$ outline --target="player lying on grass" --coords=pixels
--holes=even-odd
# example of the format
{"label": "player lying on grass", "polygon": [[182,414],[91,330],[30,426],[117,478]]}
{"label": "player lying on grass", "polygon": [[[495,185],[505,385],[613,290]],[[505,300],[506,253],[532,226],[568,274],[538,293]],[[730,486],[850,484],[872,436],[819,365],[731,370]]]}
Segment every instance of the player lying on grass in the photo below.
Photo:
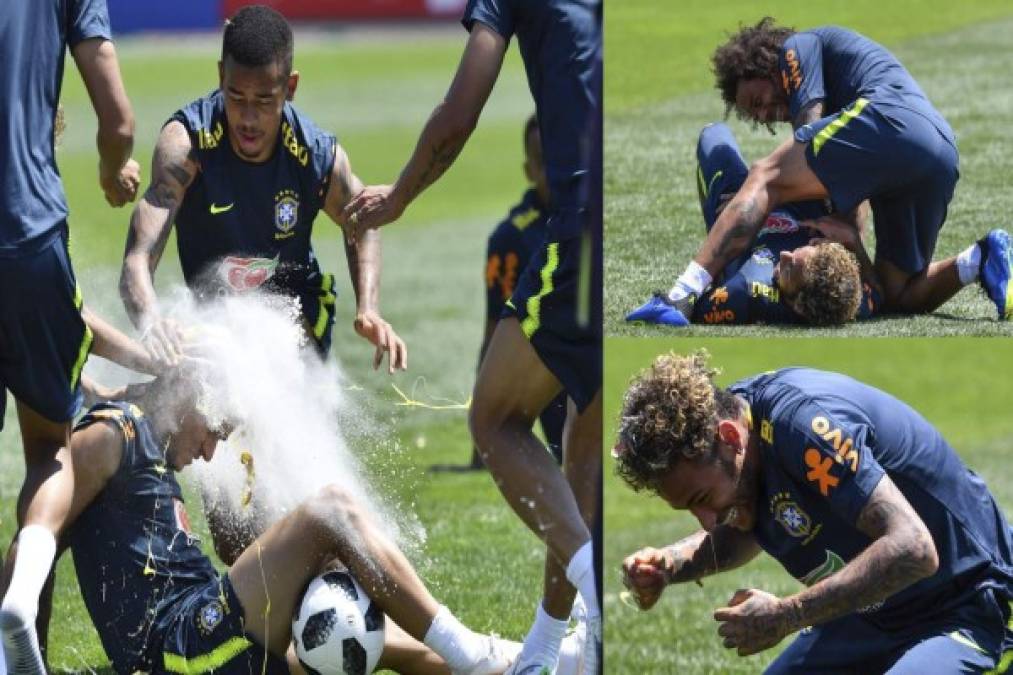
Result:
{"label": "player lying on grass", "polygon": [[72,550],[82,597],[116,672],[244,673],[301,671],[293,656],[286,665],[291,639],[291,622],[307,583],[337,558],[345,564],[399,628],[390,627],[380,666],[408,673],[501,673],[507,667],[521,645],[471,632],[432,597],[398,547],[388,539],[356,501],[337,487],[326,488],[274,524],[242,550],[217,538],[222,524],[212,517],[209,525],[230,570],[220,576],[190,530],[176,473],[197,459],[212,460],[217,444],[229,435],[227,422],[213,427],[195,405],[200,389],[179,374],[155,380],[136,402],[117,401],[95,405],[75,427],[71,451],[75,473],[74,522],[63,541]]}
{"label": "player lying on grass", "polygon": [[[691,323],[809,323],[815,325],[832,325],[873,316],[882,308],[882,289],[876,269],[863,245],[859,226],[864,225],[864,208],[848,219],[829,213],[821,201],[788,203],[772,211],[746,251],[726,267],[703,296],[695,302],[689,320],[660,292],[628,315],[626,320],[681,326]],[[748,171],[731,130],[721,123],[708,125],[701,133],[698,145],[698,186],[703,214],[709,232],[720,213],[745,182]],[[931,273],[952,276],[956,281],[955,291],[978,281],[987,293],[1003,275],[1003,252],[1008,235],[1004,230],[993,230],[968,252],[929,264]],[[977,263],[962,266],[962,258]]]}
{"label": "player lying on grass", "polygon": [[883,289],[885,312],[930,313],[950,298],[983,267],[982,281],[1002,320],[1013,317],[1013,296],[1009,284],[1013,271],[1013,243],[1005,232],[991,232],[982,246],[971,245],[952,266],[930,262],[959,175],[956,143],[952,129],[900,62],[882,46],[850,30],[831,26],[800,32],[776,25],[770,17],[737,33],[715,51],[713,61],[717,84],[727,108],[758,123],[790,122],[795,130],[793,137],[751,167],[747,180],[727,208],[723,210],[694,258],[666,296],[685,317],[715,276],[748,247],[772,210],[780,205],[808,199],[830,199],[835,211],[849,215],[866,199],[872,207],[876,234],[875,270]]}
{"label": "player lying on grass", "polygon": [[[749,248],[718,275],[711,287],[694,305],[689,320],[694,323],[719,324],[776,323],[807,323],[815,325],[836,325],[871,316],[880,303],[870,264],[861,268],[854,254],[840,245],[827,242],[811,243],[823,237],[819,231],[802,223],[829,215],[822,201],[809,201],[784,205],[771,212]],[[731,130],[724,123],[707,125],[701,132],[697,146],[699,198],[707,230],[711,229],[718,215],[744,183],[748,170]],[[626,320],[687,326],[686,318],[671,305],[661,293],[657,293],[649,301],[629,314]]]}
{"label": "player lying on grass", "polygon": [[654,491],[674,509],[691,511],[703,529],[671,546],[638,550],[623,561],[624,581],[643,610],[652,608],[668,584],[695,580],[744,565],[763,549],[808,588],[783,599],[758,589],[739,590],[714,615],[723,645],[747,656],[773,646],[790,633],[802,632],[769,667],[768,673],[878,672],[903,673],[982,672],[999,664],[1013,637],[1007,625],[1013,593],[1013,537],[1002,511],[981,479],[964,465],[945,439],[917,412],[892,396],[842,375],[805,368],[788,368],[738,381],[724,390],[714,386],[705,351],[688,356],[663,355],[633,381],[624,398],[615,455],[618,473],[633,489]]}

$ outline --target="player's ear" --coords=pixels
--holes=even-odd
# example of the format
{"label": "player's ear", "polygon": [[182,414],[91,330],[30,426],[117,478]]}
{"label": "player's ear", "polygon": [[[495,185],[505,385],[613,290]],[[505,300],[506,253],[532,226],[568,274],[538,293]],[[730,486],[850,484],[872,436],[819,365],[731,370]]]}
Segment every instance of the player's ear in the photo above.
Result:
{"label": "player's ear", "polygon": [[731,420],[724,419],[718,422],[718,435],[723,444],[731,447],[733,450],[738,451],[745,447],[745,440],[743,437],[741,429]]}
{"label": "player's ear", "polygon": [[287,94],[286,98],[289,102],[293,100],[299,81],[299,71],[295,70],[288,76],[287,89]]}

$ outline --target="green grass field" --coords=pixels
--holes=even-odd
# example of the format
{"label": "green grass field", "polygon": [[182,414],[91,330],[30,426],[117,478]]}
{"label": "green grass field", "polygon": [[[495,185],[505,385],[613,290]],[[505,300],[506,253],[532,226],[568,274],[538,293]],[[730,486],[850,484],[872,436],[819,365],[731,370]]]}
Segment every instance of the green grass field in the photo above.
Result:
{"label": "green grass field", "polygon": [[[382,312],[410,346],[410,371],[393,377],[369,370],[373,348],[352,332],[354,304],[337,229],[323,214],[316,225],[315,248],[323,266],[341,278],[333,351],[356,387],[355,395],[373,421],[382,444],[359,447],[387,495],[402,508],[415,510],[427,530],[425,548],[414,560],[436,596],[473,628],[521,639],[540,595],[543,548],[510,511],[486,473],[432,475],[425,469],[434,463],[465,463],[471,454],[464,410],[432,411],[400,405],[392,383],[424,402],[442,398],[462,402],[469,398],[484,321],[483,292],[485,237],[525,189],[521,141],[523,121],[534,110],[519,57],[513,48],[475,136],[443,181],[417,200],[400,223],[385,230]],[[352,32],[297,34],[295,65],[302,75],[295,103],[322,127],[334,131],[351,157],[353,169],[367,184],[394,180],[431,110],[445,92],[465,41],[464,30],[430,28],[363,34]],[[94,115],[70,59],[63,99],[69,128],[58,156],[70,203],[73,258],[86,303],[124,328],[128,326],[115,290],[130,211],[108,209],[97,187]],[[164,120],[180,106],[216,87],[220,37],[199,36],[126,38],[118,43],[120,61],[137,119],[135,156],[148,176],[152,145]],[[59,671],[99,671],[108,664],[80,600],[69,558],[60,567],[52,630],[52,665]],[[23,474],[20,439],[11,401],[0,442],[0,540],[9,541],[14,529],[14,503]],[[174,240],[169,242],[156,281],[162,291],[180,279]],[[94,357],[87,368],[103,380],[124,376]],[[197,517],[200,503],[191,501],[190,512]]]}
{"label": "green grass field", "polygon": [[[649,364],[656,355],[671,350],[683,354],[704,346],[712,355],[711,364],[723,368],[716,382],[723,386],[741,377],[789,365],[803,365],[842,372],[887,391],[910,404],[939,429],[970,467],[983,476],[999,503],[1008,511],[1013,504],[1013,485],[1008,470],[1009,439],[1013,433],[1013,418],[1007,413],[1013,390],[1008,378],[989,378],[1013,366],[1013,342],[1001,339],[899,339],[877,340],[832,339],[814,340],[770,339],[649,339],[608,338],[604,382],[605,444],[613,443],[622,394],[630,378]],[[722,647],[711,614],[739,588],[754,587],[780,595],[791,594],[802,587],[765,553],[741,569],[704,580],[702,588],[692,584],[670,587],[652,611],[643,613],[619,600],[621,559],[644,545],[659,546],[674,542],[700,527],[688,513],[671,511],[659,498],[631,491],[615,476],[612,459],[605,457],[605,604],[608,673],[757,673],[790,641],[745,660]]]}
{"label": "green grass field", "polygon": [[[622,318],[657,289],[668,289],[705,237],[695,189],[695,142],[703,125],[723,118],[725,108],[713,86],[709,58],[714,48],[742,23],[756,22],[764,14],[749,2],[710,3],[698,1],[680,3],[678,13],[659,3],[633,0],[610,7],[606,21],[607,76],[606,81],[605,192],[606,196],[605,325],[607,335],[667,336],[673,329],[627,326]],[[961,154],[961,176],[934,254],[937,259],[954,255],[994,227],[1010,228],[1011,193],[1006,187],[1013,172],[1011,136],[1004,131],[1013,121],[1009,66],[1013,59],[1013,45],[1007,37],[1013,28],[1013,14],[1008,3],[992,0],[955,4],[939,0],[892,2],[861,1],[828,5],[805,3],[768,3],[765,10],[787,25],[805,28],[834,22],[854,28],[888,46],[909,69],[956,131]],[[1011,334],[1009,326],[997,324],[993,305],[975,288],[965,289],[933,315],[883,319],[838,329],[790,331],[791,335],[926,335]],[[787,126],[775,137],[737,121],[730,122],[748,159],[758,159],[787,137]],[[697,335],[781,335],[784,327],[700,327],[679,333]],[[871,252],[875,244],[871,238],[865,243]]]}

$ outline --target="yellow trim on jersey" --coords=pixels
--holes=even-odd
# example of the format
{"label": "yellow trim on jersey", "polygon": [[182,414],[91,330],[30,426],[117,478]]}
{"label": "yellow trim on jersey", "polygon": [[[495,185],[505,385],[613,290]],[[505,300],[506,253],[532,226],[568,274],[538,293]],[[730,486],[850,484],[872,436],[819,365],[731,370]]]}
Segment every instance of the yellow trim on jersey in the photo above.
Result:
{"label": "yellow trim on jersey", "polygon": [[317,340],[321,340],[327,327],[329,318],[328,307],[334,307],[336,297],[333,292],[334,278],[333,274],[324,274],[321,286],[322,294],[318,297],[319,307],[317,320],[313,328],[313,333]]}
{"label": "yellow trim on jersey", "polygon": [[527,300],[527,317],[523,320],[521,327],[526,337],[530,338],[538,329],[540,325],[540,312],[542,298],[552,292],[553,288],[552,275],[559,265],[558,242],[554,242],[547,245],[547,260],[540,273],[541,283],[541,291]]}
{"label": "yellow trim on jersey", "polygon": [[860,98],[855,101],[852,107],[842,112],[836,119],[821,130],[814,138],[812,143],[813,155],[816,156],[825,142],[831,138],[841,129],[862,112],[868,103],[868,99]]}
{"label": "yellow trim on jersey", "polygon": [[90,328],[86,325],[84,334],[77,358],[71,370],[70,377],[70,388],[71,392],[75,391],[79,381],[80,375],[91,348],[94,336]]}
{"label": "yellow trim on jersey", "polygon": [[163,664],[166,671],[187,675],[198,675],[218,669],[254,644],[244,636],[235,636],[220,645],[209,653],[189,658],[167,652],[163,652]]}

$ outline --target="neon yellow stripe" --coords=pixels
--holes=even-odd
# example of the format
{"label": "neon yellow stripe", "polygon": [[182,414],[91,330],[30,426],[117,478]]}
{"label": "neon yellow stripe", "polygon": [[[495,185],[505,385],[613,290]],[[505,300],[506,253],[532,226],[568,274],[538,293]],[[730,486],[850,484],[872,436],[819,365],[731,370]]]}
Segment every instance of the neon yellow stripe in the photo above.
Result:
{"label": "neon yellow stripe", "polygon": [[77,359],[72,368],[70,376],[70,388],[71,392],[75,391],[80,377],[81,372],[90,351],[93,341],[93,334],[90,328],[86,324],[85,333],[78,354]]}
{"label": "neon yellow stripe", "polygon": [[79,283],[75,288],[75,293],[73,302],[76,308],[80,310],[83,304],[83,295],[80,288]]}
{"label": "neon yellow stripe", "polygon": [[823,144],[862,112],[868,103],[868,99],[858,98],[850,109],[843,111],[836,119],[821,130],[813,140],[812,145],[814,156],[818,154]]}
{"label": "neon yellow stripe", "polygon": [[698,165],[698,170],[697,174],[698,186],[700,193],[703,198],[706,198],[707,194],[707,188],[705,179],[702,170],[702,166]]}
{"label": "neon yellow stripe", "polygon": [[530,338],[540,325],[540,312],[542,298],[553,291],[552,274],[559,265],[558,242],[548,244],[547,251],[547,260],[540,273],[541,283],[541,289],[539,293],[527,299],[527,316],[523,321],[521,327],[526,337]]}
{"label": "neon yellow stripe", "polygon": [[209,653],[189,659],[185,657],[167,652],[163,652],[163,663],[166,671],[187,675],[197,675],[209,672],[222,666],[252,646],[253,642],[242,636],[236,636],[223,643]]}
{"label": "neon yellow stripe", "polygon": [[719,170],[712,177],[709,183],[705,192],[705,196],[709,194],[713,186],[717,179],[723,175],[723,171]]}
{"label": "neon yellow stripe", "polygon": [[319,306],[318,317],[313,329],[314,336],[319,340],[322,338],[327,326],[329,316],[327,308],[332,307],[335,303],[335,297],[332,291],[334,279],[333,274],[324,274],[321,289],[324,292],[318,297]]}
{"label": "neon yellow stripe", "polygon": [[955,630],[948,634],[948,637],[964,645],[972,648],[981,653],[987,653],[976,642],[960,633],[961,632]]}
{"label": "neon yellow stripe", "polygon": [[986,675],[1001,675],[1006,673],[1013,662],[1013,650],[1004,653],[998,664],[994,669],[987,671]]}

